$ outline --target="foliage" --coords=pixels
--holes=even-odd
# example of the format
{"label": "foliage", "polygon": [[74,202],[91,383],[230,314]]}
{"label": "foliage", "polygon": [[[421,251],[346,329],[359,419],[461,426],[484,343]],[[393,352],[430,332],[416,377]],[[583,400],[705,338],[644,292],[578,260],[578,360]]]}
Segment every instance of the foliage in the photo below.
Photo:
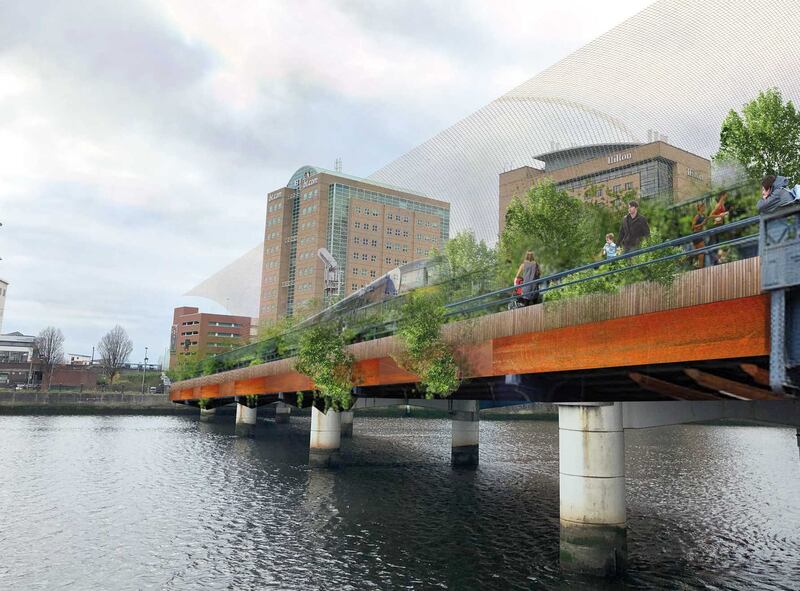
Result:
{"label": "foliage", "polygon": [[758,180],[766,174],[780,174],[794,180],[800,179],[800,114],[790,100],[784,104],[780,91],[774,88],[759,93],[758,97],[744,105],[741,115],[734,110],[730,111],[722,124],[720,135],[720,150],[714,157],[715,162],[721,163],[732,161],[740,163],[752,180]]}
{"label": "foliage", "polygon": [[203,360],[199,359],[195,354],[184,356],[180,356],[178,361],[173,369],[167,371],[168,378],[173,381],[181,381],[193,378],[199,376],[202,372],[202,368]]}
{"label": "foliage", "polygon": [[113,384],[115,378],[124,364],[125,364],[133,349],[133,344],[126,331],[118,325],[103,336],[98,344],[98,350],[104,371],[108,377],[109,383]]}
{"label": "foliage", "polygon": [[599,203],[591,203],[572,196],[560,189],[550,179],[546,179],[531,188],[524,198],[512,200],[506,215],[506,226],[500,238],[499,248],[506,276],[513,276],[526,251],[532,250],[545,274],[574,267],[591,260],[603,246],[605,233],[616,232],[624,213],[619,205],[603,205]]}
{"label": "foliage", "polygon": [[465,230],[457,234],[446,242],[444,249],[444,255],[450,277],[456,277],[484,269],[493,267],[498,263],[495,250],[487,246],[484,240],[478,241],[471,230]]}
{"label": "foliage", "polygon": [[39,357],[42,361],[47,377],[47,381],[43,385],[45,390],[49,389],[50,384],[54,367],[63,362],[64,353],[63,350],[64,336],[61,330],[52,326],[47,326],[38,335],[35,342]]}
{"label": "foliage", "polygon": [[445,310],[440,292],[428,289],[410,293],[402,308],[396,335],[404,345],[404,353],[395,357],[398,364],[405,369],[414,373],[420,377],[421,386],[427,398],[450,396],[460,385],[459,368],[451,349],[441,338],[441,328],[445,321]]}
{"label": "foliage", "polygon": [[[652,263],[645,266],[631,269],[627,268],[640,263],[654,261],[661,258],[682,252],[681,248],[673,247],[639,255],[629,259],[612,261],[597,269],[592,269],[571,275],[564,279],[565,283],[578,282],[545,293],[545,301],[556,301],[596,293],[613,293],[623,286],[645,281],[649,281],[668,286],[683,269],[682,257]],[[657,228],[651,231],[651,235],[642,244],[642,248],[658,244],[664,240]],[[595,275],[610,271],[619,271],[614,273],[591,279]]]}
{"label": "foliage", "polygon": [[330,408],[336,411],[348,410],[352,405],[351,391],[355,384],[354,358],[346,349],[346,341],[339,323],[331,322],[314,325],[303,332],[300,336],[295,369],[312,380],[316,389],[315,397],[323,400],[325,413]]}
{"label": "foliage", "polygon": [[208,409],[208,405],[210,401],[208,398],[202,398],[198,400],[198,407],[202,410]]}
{"label": "foliage", "polygon": [[201,375],[211,375],[225,369],[225,365],[222,360],[217,357],[206,357],[202,362],[201,371]]}

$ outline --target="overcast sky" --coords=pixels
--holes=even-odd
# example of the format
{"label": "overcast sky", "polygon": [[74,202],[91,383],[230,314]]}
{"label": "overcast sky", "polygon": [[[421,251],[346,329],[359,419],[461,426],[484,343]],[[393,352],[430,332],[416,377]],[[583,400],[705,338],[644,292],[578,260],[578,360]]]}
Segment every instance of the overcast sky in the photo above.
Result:
{"label": "overcast sky", "polygon": [[0,10],[0,277],[10,282],[2,331],[35,334],[49,324],[65,332],[67,353],[87,353],[115,323],[124,326],[136,343],[131,360],[141,360],[146,345],[154,361],[166,350],[173,306],[189,303],[217,311],[215,305],[180,295],[263,239],[264,194],[285,184],[294,170],[305,163],[328,167],[341,155],[345,172],[364,177],[647,6],[648,0],[535,2],[527,1],[282,1],[222,2],[207,0],[2,0]]}

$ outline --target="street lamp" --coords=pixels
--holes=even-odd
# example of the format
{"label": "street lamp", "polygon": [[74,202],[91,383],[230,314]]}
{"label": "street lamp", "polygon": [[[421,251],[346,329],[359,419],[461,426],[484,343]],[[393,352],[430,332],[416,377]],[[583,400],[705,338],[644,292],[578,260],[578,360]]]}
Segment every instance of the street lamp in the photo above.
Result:
{"label": "street lamp", "polygon": [[147,355],[148,347],[145,347],[145,352],[143,369],[143,373],[142,384],[141,393],[144,394],[145,383],[147,364],[148,360]]}

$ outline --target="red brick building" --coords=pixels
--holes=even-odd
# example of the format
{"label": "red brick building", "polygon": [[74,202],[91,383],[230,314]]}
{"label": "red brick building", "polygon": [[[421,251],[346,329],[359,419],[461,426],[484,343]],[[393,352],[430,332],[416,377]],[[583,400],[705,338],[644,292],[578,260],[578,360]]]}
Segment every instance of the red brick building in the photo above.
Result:
{"label": "red brick building", "polygon": [[198,308],[185,306],[174,309],[170,341],[170,368],[174,368],[181,357],[194,356],[201,358],[219,353],[248,343],[250,338],[251,318],[247,316],[201,313]]}

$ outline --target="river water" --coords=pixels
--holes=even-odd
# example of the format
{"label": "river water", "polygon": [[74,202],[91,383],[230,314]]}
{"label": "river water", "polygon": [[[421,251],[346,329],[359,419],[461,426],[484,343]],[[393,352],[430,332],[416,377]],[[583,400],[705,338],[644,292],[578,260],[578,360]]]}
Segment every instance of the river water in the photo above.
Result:
{"label": "river water", "polygon": [[0,589],[575,589],[800,589],[800,459],[793,429],[743,426],[683,426],[626,432],[629,571],[623,579],[606,583],[559,573],[558,436],[555,421],[483,421],[481,427],[481,465],[476,471],[454,470],[449,466],[450,426],[444,419],[361,418],[356,414],[355,438],[343,447],[343,466],[336,471],[310,471],[307,466],[309,418],[293,417],[291,427],[260,423],[256,440],[234,438],[232,417],[218,417],[215,425],[184,417],[55,416],[0,416]]}

